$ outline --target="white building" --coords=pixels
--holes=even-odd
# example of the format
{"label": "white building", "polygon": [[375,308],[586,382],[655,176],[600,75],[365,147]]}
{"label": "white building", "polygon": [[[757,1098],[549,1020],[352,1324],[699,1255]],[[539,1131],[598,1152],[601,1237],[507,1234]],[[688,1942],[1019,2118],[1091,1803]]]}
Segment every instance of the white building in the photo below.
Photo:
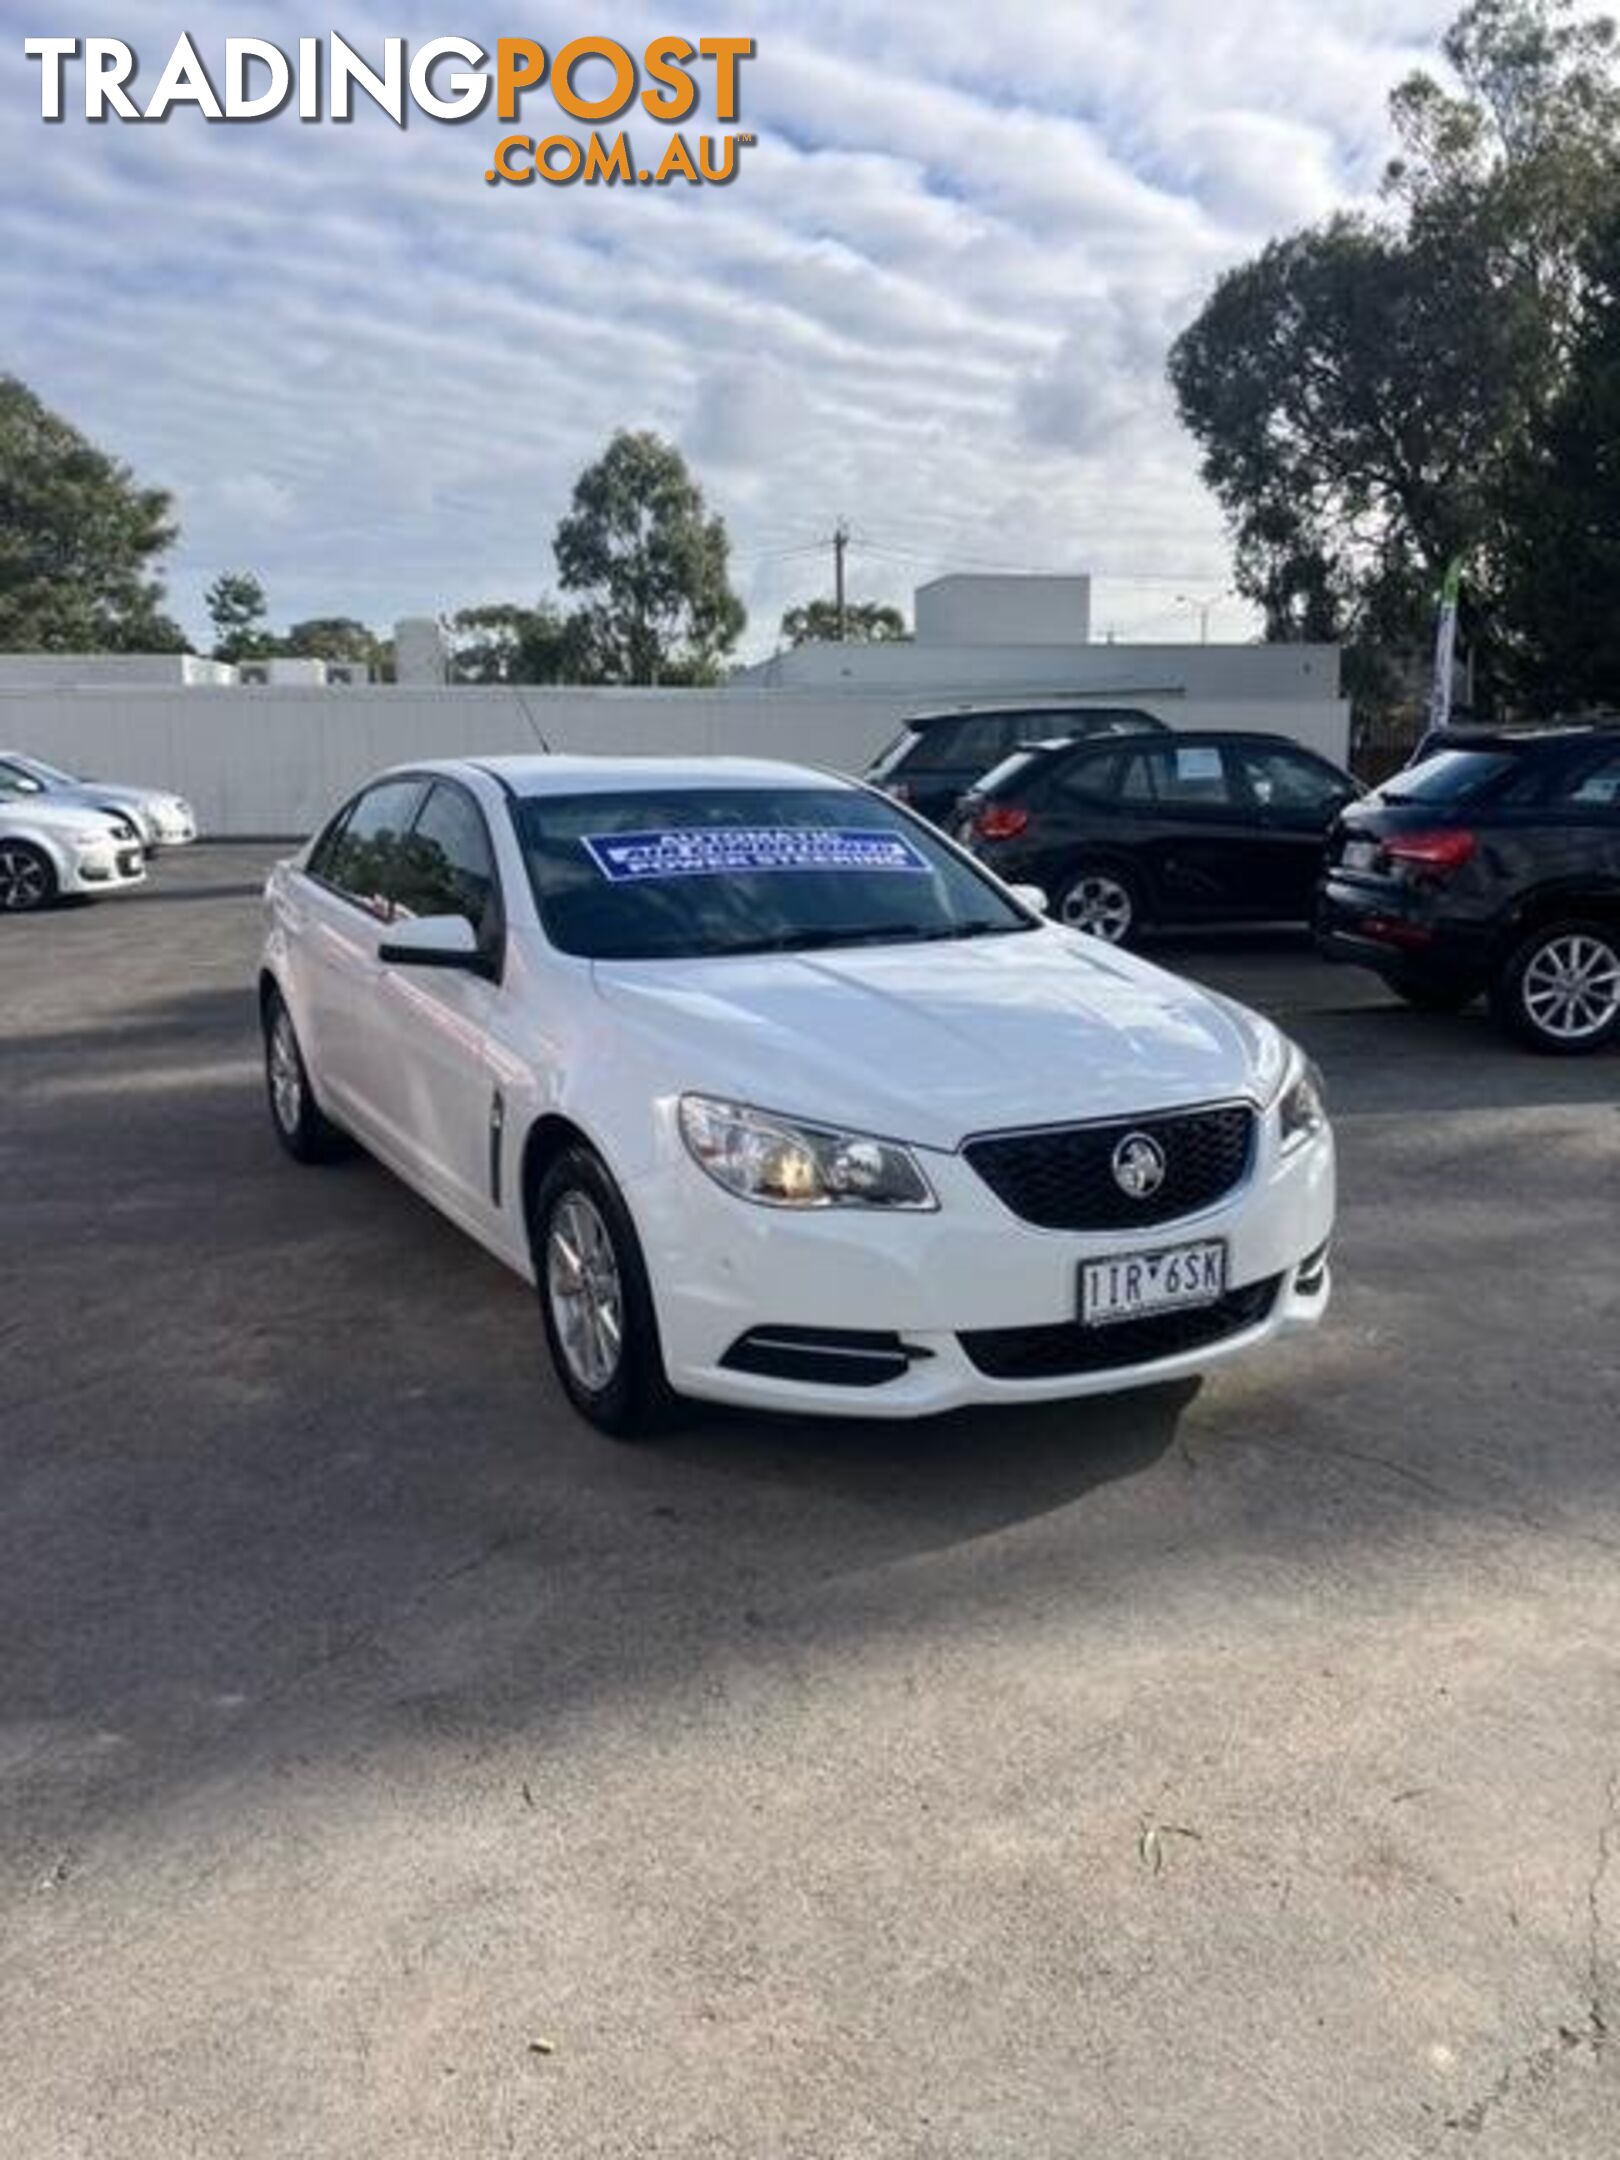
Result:
{"label": "white building", "polygon": [[916,640],[931,647],[971,645],[1030,646],[1087,644],[1090,638],[1091,580],[1087,575],[1037,575],[1017,573],[945,575],[914,589],[914,619]]}

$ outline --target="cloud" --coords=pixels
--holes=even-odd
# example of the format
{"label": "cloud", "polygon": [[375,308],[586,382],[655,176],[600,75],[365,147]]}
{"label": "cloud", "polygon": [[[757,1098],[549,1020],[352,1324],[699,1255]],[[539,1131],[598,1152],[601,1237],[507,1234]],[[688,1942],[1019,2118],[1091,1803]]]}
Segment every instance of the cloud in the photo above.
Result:
{"label": "cloud", "polygon": [[[494,124],[394,127],[364,110],[351,126],[209,126],[181,111],[160,127],[40,123],[36,71],[14,38],[0,54],[0,305],[6,364],[146,477],[174,489],[184,530],[172,573],[175,604],[199,633],[201,591],[222,566],[258,569],[280,620],[341,611],[381,622],[547,584],[551,533],[577,471],[617,425],[656,426],[681,441],[731,528],[759,649],[784,604],[829,582],[815,543],[844,515],[856,528],[851,575],[860,591],[906,600],[916,578],[983,562],[1225,582],[1223,532],[1163,386],[1164,350],[1216,274],[1271,234],[1370,191],[1384,153],[1383,97],[1452,11],[1424,0],[1070,1],[1005,0],[992,22],[963,0],[828,1],[816,10],[756,0],[743,123],[759,136],[729,189],[486,188]],[[340,27],[363,54],[380,54],[382,36],[459,33],[488,43],[515,24],[492,0],[470,0],[455,18],[421,0],[356,0]],[[212,9],[209,29],[168,0],[127,0],[118,23],[149,87],[182,29],[209,59],[226,30],[264,32],[266,12]],[[552,47],[581,28],[576,9],[532,0],[519,27]],[[670,25],[658,9],[618,8],[613,33],[633,46]]]}

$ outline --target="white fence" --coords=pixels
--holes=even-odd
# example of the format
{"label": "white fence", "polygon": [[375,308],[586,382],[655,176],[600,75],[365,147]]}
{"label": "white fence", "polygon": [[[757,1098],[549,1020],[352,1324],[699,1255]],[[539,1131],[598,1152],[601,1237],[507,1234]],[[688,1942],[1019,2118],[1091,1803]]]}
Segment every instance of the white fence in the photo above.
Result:
{"label": "white fence", "polygon": [[[362,779],[385,766],[418,758],[556,749],[613,753],[736,754],[776,757],[859,771],[920,704],[914,694],[780,689],[648,690],[202,687],[0,688],[0,747],[23,749],[66,768],[108,780],[172,787],[195,803],[204,832],[222,836],[302,835]],[[1132,699],[1177,727],[1245,727],[1287,734],[1343,763],[1347,750],[1348,708],[1340,699],[1257,699],[1243,704],[1174,696]]]}

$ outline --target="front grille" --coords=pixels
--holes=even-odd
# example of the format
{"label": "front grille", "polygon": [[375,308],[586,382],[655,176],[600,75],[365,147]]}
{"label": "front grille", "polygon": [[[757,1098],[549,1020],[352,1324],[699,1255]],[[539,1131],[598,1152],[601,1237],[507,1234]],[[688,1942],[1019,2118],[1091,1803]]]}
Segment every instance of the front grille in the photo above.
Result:
{"label": "front grille", "polygon": [[[1247,1174],[1254,1146],[1256,1116],[1247,1105],[1225,1105],[1193,1111],[987,1136],[966,1143],[964,1157],[1003,1203],[1025,1221],[1046,1229],[1087,1231],[1152,1227],[1200,1211],[1222,1200]],[[1136,1199],[1122,1189],[1114,1175],[1115,1148],[1132,1134],[1145,1134],[1157,1144],[1164,1158],[1164,1180],[1153,1194]]]}
{"label": "front grille", "polygon": [[1211,1305],[1092,1327],[1077,1322],[975,1331],[960,1335],[961,1346],[978,1371],[987,1377],[1010,1380],[1031,1380],[1130,1368],[1200,1349],[1262,1323],[1272,1312],[1282,1278],[1278,1276],[1230,1292]]}

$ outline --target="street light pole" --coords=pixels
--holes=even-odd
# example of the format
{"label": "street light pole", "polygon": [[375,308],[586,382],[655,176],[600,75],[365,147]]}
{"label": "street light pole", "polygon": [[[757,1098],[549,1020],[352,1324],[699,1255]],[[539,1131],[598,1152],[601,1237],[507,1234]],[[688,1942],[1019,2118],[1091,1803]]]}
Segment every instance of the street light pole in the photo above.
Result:
{"label": "street light pole", "polygon": [[1213,607],[1226,597],[1226,588],[1214,594],[1204,597],[1181,594],[1176,595],[1176,604],[1187,606],[1196,610],[1199,618],[1199,643],[1206,646],[1209,641],[1209,623]]}

